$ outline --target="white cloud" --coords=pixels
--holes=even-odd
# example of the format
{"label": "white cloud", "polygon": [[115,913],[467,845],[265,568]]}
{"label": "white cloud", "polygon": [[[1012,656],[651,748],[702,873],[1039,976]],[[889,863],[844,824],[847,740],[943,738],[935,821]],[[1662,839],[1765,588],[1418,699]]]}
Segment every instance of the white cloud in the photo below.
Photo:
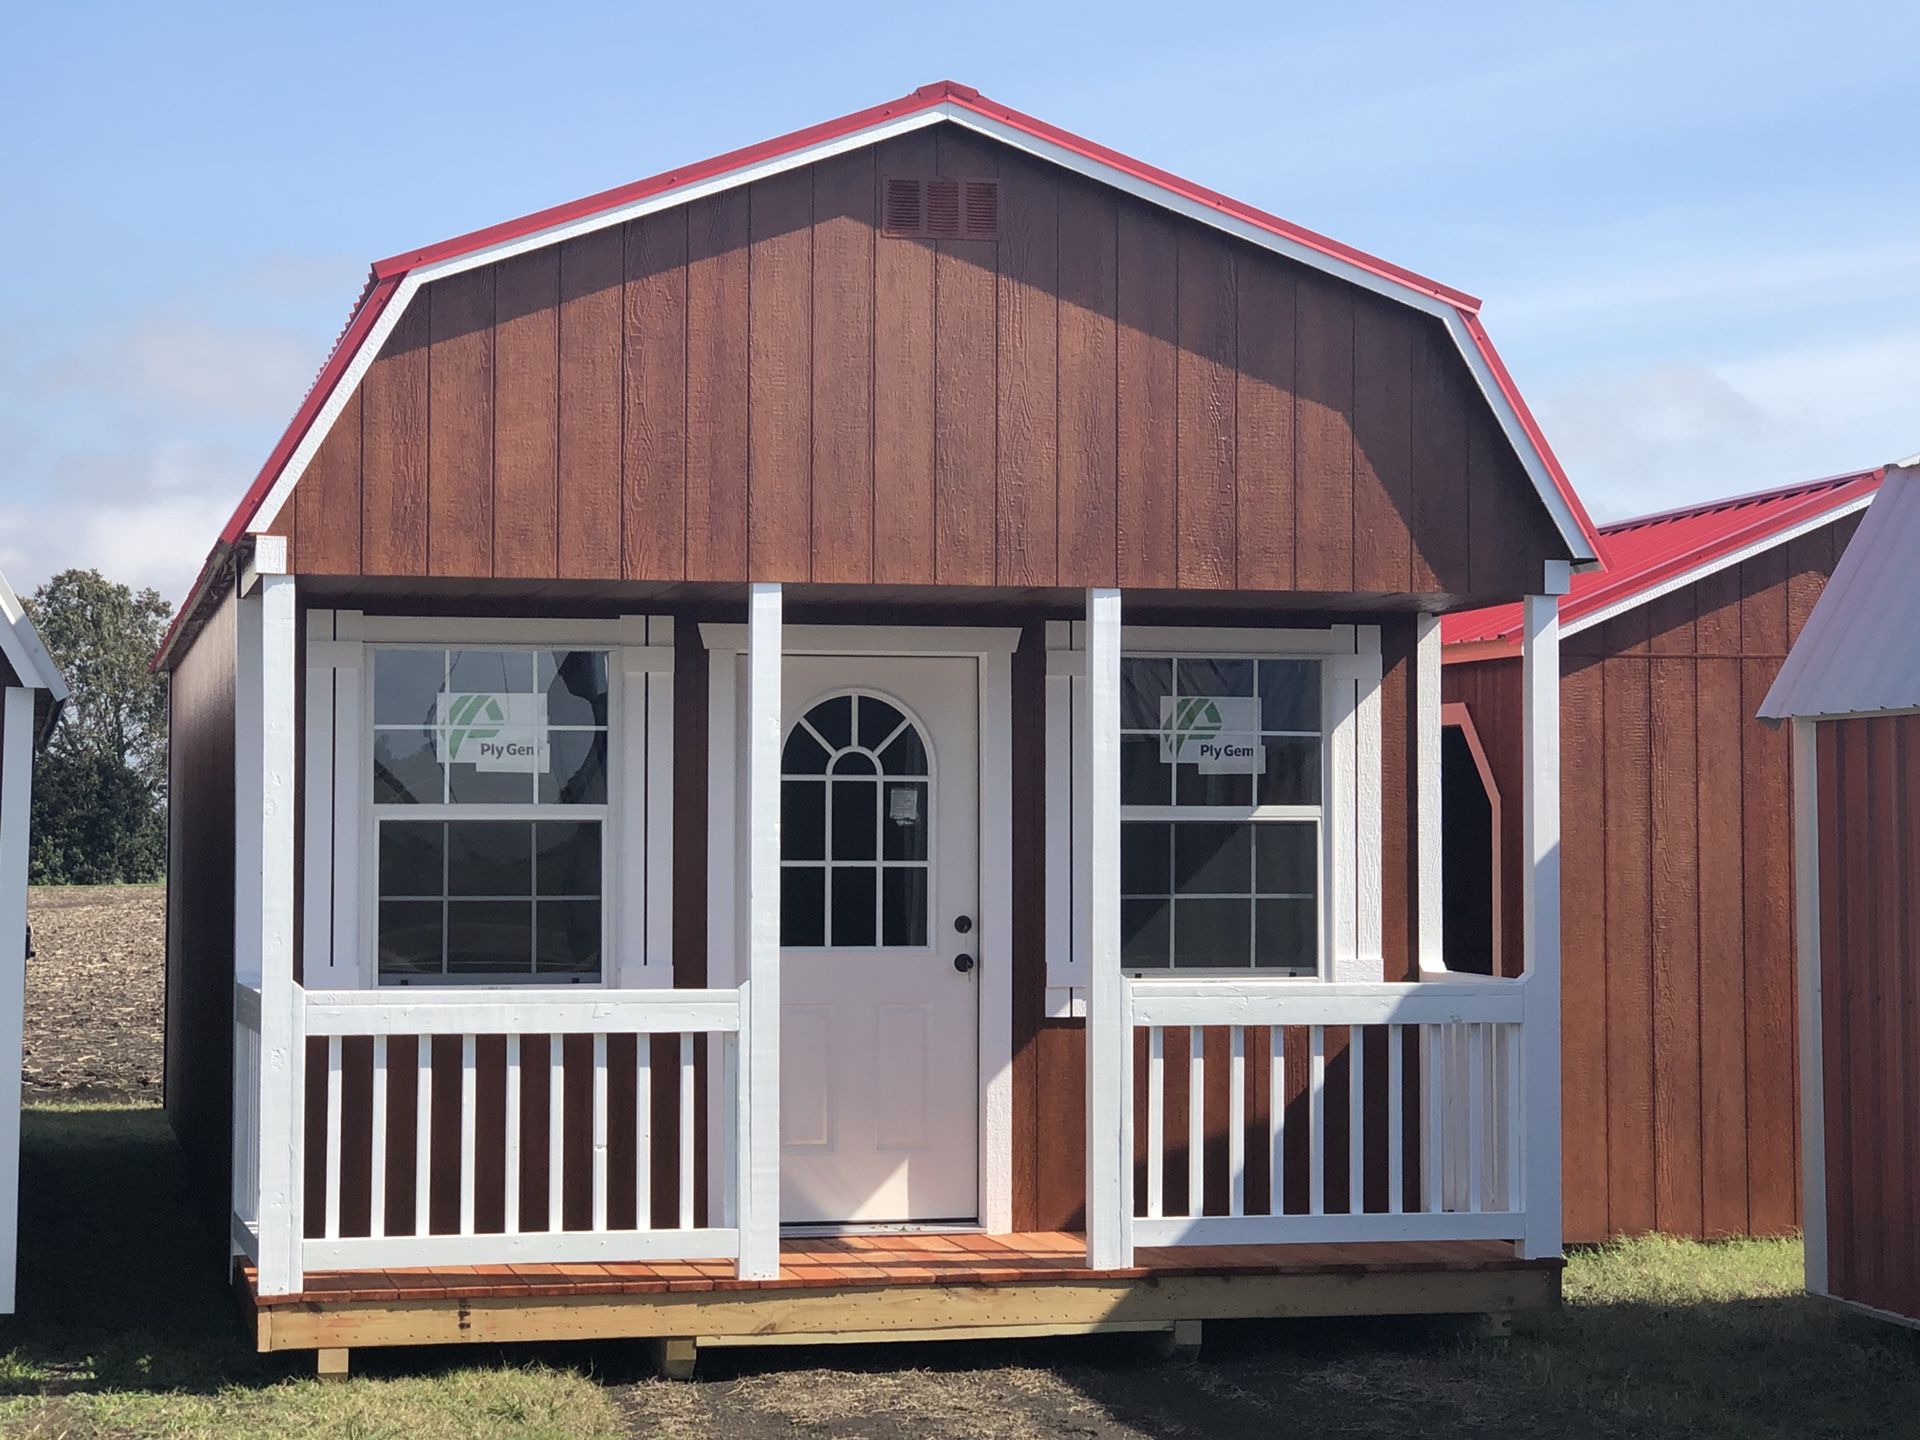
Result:
{"label": "white cloud", "polygon": [[1873,466],[1920,448],[1920,403],[1912,379],[1920,370],[1920,332],[1856,337],[1748,355],[1702,365],[1663,365],[1635,371],[1593,372],[1571,377],[1538,401],[1542,424],[1597,519],[1612,520],[1678,505]]}
{"label": "white cloud", "polygon": [[320,358],[310,337],[278,328],[220,324],[189,317],[150,312],[123,329],[96,335],[47,366],[44,382],[64,392],[86,394],[175,416],[252,419],[290,413],[318,369]]}

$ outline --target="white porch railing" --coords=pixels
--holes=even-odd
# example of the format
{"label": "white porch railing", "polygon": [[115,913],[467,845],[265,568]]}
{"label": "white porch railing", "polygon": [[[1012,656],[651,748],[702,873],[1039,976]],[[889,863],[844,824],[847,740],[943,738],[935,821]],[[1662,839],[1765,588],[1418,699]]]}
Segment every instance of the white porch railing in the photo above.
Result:
{"label": "white porch railing", "polygon": [[[1138,979],[1126,981],[1126,1000],[1135,1031],[1145,1031],[1144,1195],[1131,1196],[1134,1243],[1144,1245],[1524,1238],[1522,1050],[1524,980],[1341,984],[1211,980]],[[1177,1207],[1168,1195],[1168,1080],[1185,1068],[1185,1197]],[[1210,1110],[1206,1035],[1224,1029],[1225,1084]],[[1205,1204],[1210,1177],[1225,1206]],[[1344,1138],[1344,1166],[1334,1168],[1335,1139]],[[1263,1209],[1250,1214],[1249,1190],[1258,1192]]]}
{"label": "white porch railing", "polygon": [[[295,1289],[305,1271],[483,1264],[738,1258],[741,1244],[735,1223],[740,1125],[738,1067],[746,1021],[739,990],[551,991],[510,994],[456,990],[327,992],[296,989],[299,1046],[324,1050],[324,1070],[306,1067],[305,1116],[289,1133],[300,1201],[289,1221],[300,1231]],[[258,1140],[261,1101],[257,1057],[257,994],[250,1028],[236,1016],[235,1230],[258,1234]],[[705,1128],[706,1143],[723,1149],[708,1223],[696,1224],[697,1114],[696,1038],[704,1036],[728,1101]],[[678,1113],[673,1138],[654,1132],[655,1090],[675,1087],[667,1108]],[[611,1091],[631,1100],[632,1136],[610,1135]],[[671,1212],[654,1213],[655,1174],[670,1166]],[[677,1037],[673,1064],[656,1073],[654,1037]],[[631,1157],[632,1175],[609,1174],[615,1149]],[[545,1206],[521,1203],[531,1167],[533,1195],[544,1187]],[[450,1130],[448,1111],[457,1115],[457,1145],[446,1143]],[[483,1207],[483,1171],[497,1189]],[[457,1193],[457,1211],[433,1201]],[[610,1220],[616,1189],[622,1224]],[[532,1091],[544,1117],[522,1102]],[[634,1037],[632,1045],[609,1046],[613,1037]]]}

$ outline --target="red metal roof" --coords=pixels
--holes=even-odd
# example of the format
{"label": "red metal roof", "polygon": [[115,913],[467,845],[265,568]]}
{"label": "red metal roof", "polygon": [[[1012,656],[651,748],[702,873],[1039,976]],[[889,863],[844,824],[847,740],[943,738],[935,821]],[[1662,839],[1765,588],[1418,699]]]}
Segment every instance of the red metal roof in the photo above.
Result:
{"label": "red metal roof", "polygon": [[[1845,474],[1648,515],[1601,527],[1604,567],[1576,575],[1559,608],[1562,627],[1571,627],[1602,612],[1654,598],[1666,584],[1775,539],[1780,539],[1874,494],[1885,476],[1884,468]],[[1517,602],[1444,616],[1441,629],[1447,659],[1466,660],[1518,652],[1522,607]]]}
{"label": "red metal roof", "polygon": [[948,80],[926,85],[901,98],[722,155],[376,262],[367,286],[313,386],[224,528],[155,662],[164,664],[182,624],[195,612],[224,553],[241,540],[390,299],[408,272],[585,219],[698,181],[715,178],[944,104],[964,109],[1364,271],[1401,288],[1455,308],[1584,538],[1598,555],[1598,533],[1479,320],[1475,297],[983,97],[972,87]]}

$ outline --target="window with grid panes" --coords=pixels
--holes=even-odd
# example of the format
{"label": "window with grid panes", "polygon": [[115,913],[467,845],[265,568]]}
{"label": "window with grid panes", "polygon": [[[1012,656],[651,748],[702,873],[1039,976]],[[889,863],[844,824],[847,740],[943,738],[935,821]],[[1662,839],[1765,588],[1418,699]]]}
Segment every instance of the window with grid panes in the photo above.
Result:
{"label": "window with grid panes", "polygon": [[1121,682],[1121,910],[1123,967],[1131,972],[1190,971],[1316,974],[1319,968],[1323,799],[1322,674],[1316,659],[1131,655],[1123,656]]}
{"label": "window with grid panes", "polygon": [[605,927],[605,842],[608,819],[609,652],[506,647],[447,649],[395,646],[372,649],[372,795],[377,875],[376,940],[381,983],[584,983],[601,978]]}

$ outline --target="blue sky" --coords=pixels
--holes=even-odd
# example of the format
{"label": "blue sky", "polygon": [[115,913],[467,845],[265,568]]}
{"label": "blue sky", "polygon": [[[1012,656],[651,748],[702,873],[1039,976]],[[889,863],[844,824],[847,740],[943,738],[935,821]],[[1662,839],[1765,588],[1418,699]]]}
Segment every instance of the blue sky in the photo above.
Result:
{"label": "blue sky", "polygon": [[321,361],[372,259],[782,132],[951,75],[1011,104],[1485,297],[1485,320],[1593,511],[1602,519],[1870,464],[1920,450],[1920,102],[1906,63],[1920,44],[1920,6],[1888,4],[1144,5],[1118,0],[1105,6],[561,5],[48,5],[13,8],[0,27],[0,567],[22,589],[73,563],[179,595]]}

